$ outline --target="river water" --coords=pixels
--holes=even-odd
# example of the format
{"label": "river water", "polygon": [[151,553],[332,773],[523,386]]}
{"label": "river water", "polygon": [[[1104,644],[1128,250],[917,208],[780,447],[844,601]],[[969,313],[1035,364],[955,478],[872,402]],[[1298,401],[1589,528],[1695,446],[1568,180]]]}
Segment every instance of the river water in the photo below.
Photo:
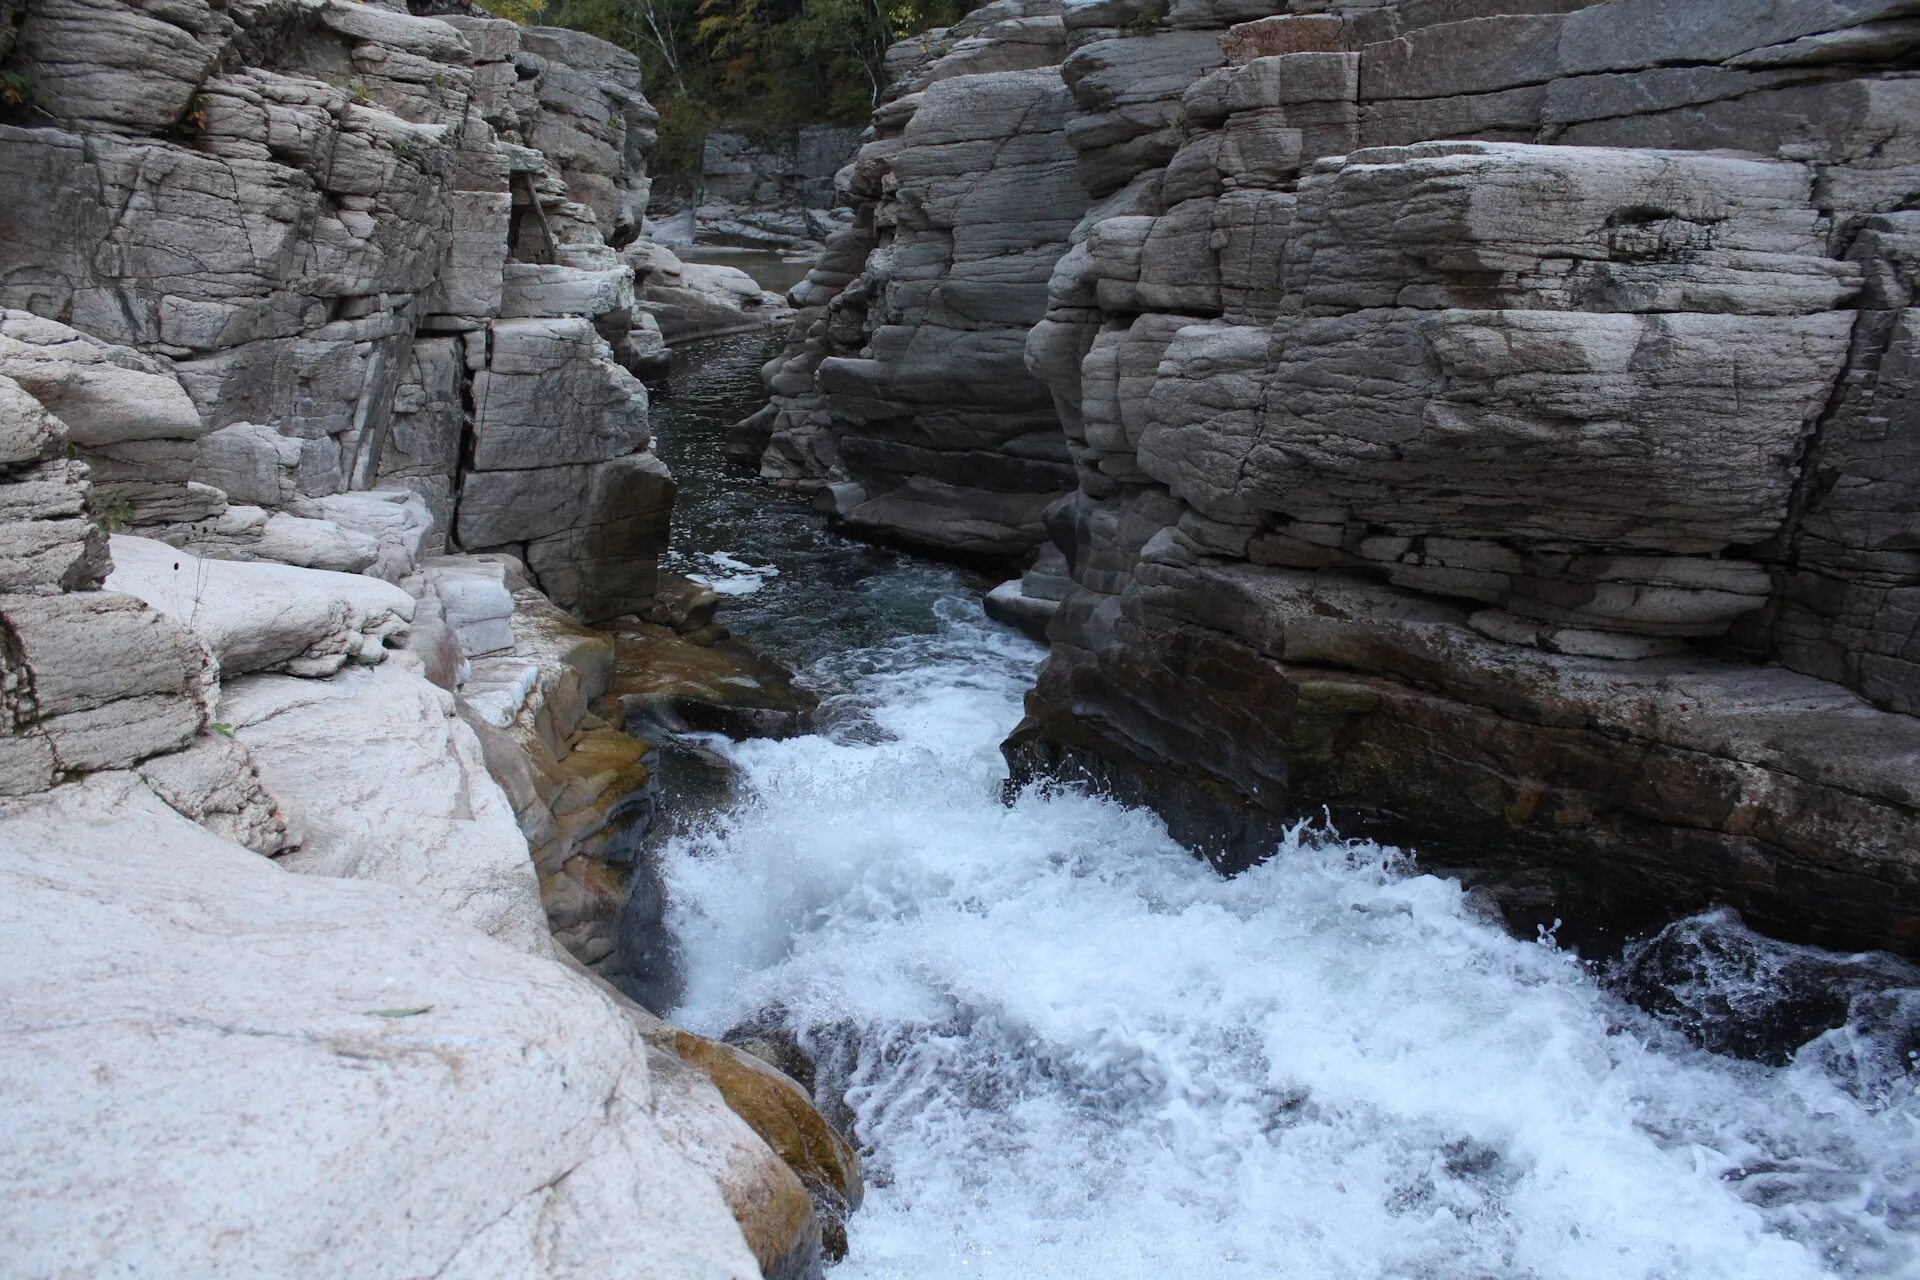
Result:
{"label": "river water", "polygon": [[733,791],[684,817],[660,857],[686,982],[675,1020],[711,1035],[772,1010],[821,1062],[820,1104],[849,1123],[868,1163],[869,1191],[833,1279],[1058,1278],[1777,1280],[1821,1276],[1920,1276],[1920,1100],[1909,1049],[1864,1017],[1821,1036],[1781,1068],[1710,1054],[1611,993],[1592,968],[1548,940],[1517,940],[1487,920],[1454,882],[1425,875],[1396,851],[1303,829],[1257,869],[1225,881],[1169,840],[1153,816],[1078,794],[1030,792],[1005,805],[999,748],[1044,650],[983,617],[978,578],[826,532],[803,504],[771,494],[717,460],[723,428],[758,405],[759,337],[689,347],[655,414],[661,449],[681,478],[680,565],[732,593],[721,620],[795,666],[824,700],[817,734],[720,746],[736,770]]}

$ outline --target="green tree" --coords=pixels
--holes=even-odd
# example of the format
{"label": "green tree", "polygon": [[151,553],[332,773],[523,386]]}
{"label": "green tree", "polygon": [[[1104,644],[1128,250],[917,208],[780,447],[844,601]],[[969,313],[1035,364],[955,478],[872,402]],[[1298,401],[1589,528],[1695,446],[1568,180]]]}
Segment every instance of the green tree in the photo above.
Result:
{"label": "green tree", "polygon": [[975,6],[977,0],[666,0],[522,0],[550,5],[545,19],[600,36],[633,52],[643,63],[649,95],[662,115],[655,169],[665,175],[689,176],[697,170],[704,134],[717,125],[782,128],[817,122],[861,123],[885,90],[884,55],[892,41],[952,22]]}

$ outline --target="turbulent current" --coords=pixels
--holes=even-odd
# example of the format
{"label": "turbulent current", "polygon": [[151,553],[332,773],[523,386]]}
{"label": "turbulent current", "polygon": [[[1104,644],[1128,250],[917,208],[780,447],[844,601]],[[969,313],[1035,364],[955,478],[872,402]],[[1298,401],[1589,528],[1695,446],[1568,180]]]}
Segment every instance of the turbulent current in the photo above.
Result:
{"label": "turbulent current", "polygon": [[[983,619],[974,582],[889,554],[811,600],[823,617],[860,593],[875,604],[855,645],[813,645],[804,676],[825,698],[816,735],[724,746],[738,772],[733,799],[677,834],[661,855],[687,986],[676,1019],[711,1034],[774,1010],[821,1063],[820,1101],[848,1121],[868,1163],[869,1191],[834,1277],[1153,1278],[1512,1278],[1734,1280],[1920,1275],[1920,1101],[1908,1052],[1863,1018],[1821,1035],[1781,1067],[1710,1054],[1629,1003],[1551,938],[1519,941],[1488,920],[1456,883],[1426,875],[1396,851],[1303,828],[1254,871],[1223,880],[1171,841],[1153,815],[1075,793],[1030,791],[1004,804],[999,740],[1014,726],[1042,649]],[[759,620],[774,638],[804,629],[805,593]],[[782,564],[739,604],[779,591],[801,570]],[[790,524],[805,516],[761,503],[761,519]],[[753,612],[725,615],[756,640]],[[750,563],[757,547],[713,547]]]}

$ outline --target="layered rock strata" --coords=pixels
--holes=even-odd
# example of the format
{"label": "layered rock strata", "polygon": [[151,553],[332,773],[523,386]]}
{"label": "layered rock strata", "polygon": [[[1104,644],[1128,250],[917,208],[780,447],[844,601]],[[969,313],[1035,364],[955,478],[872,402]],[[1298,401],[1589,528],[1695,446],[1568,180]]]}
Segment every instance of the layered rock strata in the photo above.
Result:
{"label": "layered rock strata", "polygon": [[784,485],[823,492],[831,513],[850,526],[950,553],[1000,558],[1022,557],[1044,540],[1043,511],[1072,486],[1072,472],[1047,390],[1023,365],[1025,334],[1045,311],[1047,278],[1085,204],[1065,130],[1070,99],[1057,71],[1065,35],[1053,0],[998,0],[954,25],[894,48],[889,64],[899,77],[874,117],[876,137],[857,152],[849,177],[854,223],[831,237],[818,264],[790,297],[800,310],[788,349],[766,372],[773,402],[750,428],[767,439],[761,473]]}
{"label": "layered rock strata", "polygon": [[[891,54],[899,78],[851,175],[857,215],[799,290],[794,344],[769,368],[763,474],[811,487],[850,525],[956,552],[1026,549],[1043,521],[1059,551],[989,600],[996,617],[1049,628],[1054,650],[1008,749],[1019,778],[1066,772],[1157,803],[1226,868],[1260,855],[1282,823],[1312,813],[1416,845],[1432,864],[1486,867],[1519,915],[1629,924],[1724,900],[1776,931],[1842,944],[1920,947],[1920,527],[1911,394],[1916,275],[1920,16],[1909,3],[1681,6],[1645,0],[1292,0],[1068,0],[1060,14],[999,3]],[[1030,383],[978,354],[1017,330],[1051,411],[1033,408]],[[945,249],[1029,230],[1011,264]],[[1050,264],[1045,315],[1028,310],[1028,271]],[[1064,438],[1074,481],[1061,482],[1042,423]],[[1010,157],[1044,161],[1008,191]],[[1070,155],[1074,192],[1046,186]]]}
{"label": "layered rock strata", "polygon": [[645,107],[630,58],[584,37],[332,3],[141,6],[33,0],[3,25],[39,97],[0,145],[25,194],[1,219],[0,376],[0,859],[9,968],[0,985],[9,1056],[0,1090],[0,1249],[36,1275],[164,1269],[251,1276],[321,1268],[373,1275],[803,1276],[818,1270],[823,1202],[837,1213],[859,1198],[857,1161],[844,1160],[831,1201],[815,1164],[790,1163],[768,1143],[810,1105],[796,1085],[728,1094],[699,1048],[581,970],[606,955],[652,797],[647,745],[593,715],[611,680],[613,644],[577,619],[658,610],[654,573],[673,485],[646,445],[645,393],[615,359],[633,327],[632,275],[612,247],[640,224]]}
{"label": "layered rock strata", "polygon": [[1177,3],[1164,13],[1104,1],[1067,5],[1070,137],[1092,205],[1057,264],[1027,361],[1055,393],[1080,484],[1051,520],[1076,584],[1051,627],[1054,650],[1008,749],[1020,776],[1080,772],[1158,804],[1225,866],[1245,865],[1284,820],[1328,810],[1342,827],[1407,840],[1432,863],[1499,868],[1494,884],[1523,915],[1622,924],[1728,901],[1771,930],[1843,944],[1920,948],[1920,560],[1910,358],[1920,84],[1906,69],[1920,31],[1908,5],[1667,7],[1639,1],[1367,5]]}
{"label": "layered rock strata", "polygon": [[[623,366],[638,328],[630,272],[613,247],[637,235],[646,202],[645,156],[653,122],[632,57],[583,35],[480,19],[430,21],[343,0],[193,2],[160,10],[107,0],[39,0],[24,7],[8,66],[33,97],[0,131],[0,184],[23,194],[0,223],[0,303],[25,314],[7,319],[0,364],[29,384],[37,350],[87,342],[105,351],[77,391],[97,412],[55,398],[119,523],[215,553],[287,560],[276,517],[331,519],[330,500],[375,489],[412,490],[443,540],[520,557],[554,599],[592,619],[644,608],[672,494],[671,480],[649,453],[645,390]],[[147,413],[132,387],[142,371],[178,378],[169,401]],[[336,548],[325,567],[358,569]]]}

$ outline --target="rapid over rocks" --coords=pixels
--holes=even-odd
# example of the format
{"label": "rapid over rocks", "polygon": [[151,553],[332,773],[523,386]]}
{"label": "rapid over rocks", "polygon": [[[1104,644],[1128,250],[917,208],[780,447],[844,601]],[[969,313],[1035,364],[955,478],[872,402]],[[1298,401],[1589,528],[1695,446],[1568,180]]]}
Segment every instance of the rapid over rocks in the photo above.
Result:
{"label": "rapid over rocks", "polygon": [[1912,406],[1920,100],[1910,5],[1623,0],[999,2],[894,51],[899,78],[849,176],[856,215],[800,290],[793,342],[769,371],[764,474],[810,487],[851,527],[1029,569],[990,601],[1005,617],[1049,624],[1052,654],[1006,747],[1017,778],[1076,776],[1159,807],[1182,836],[1231,870],[1263,855],[1289,820],[1310,813],[1417,848],[1432,865],[1473,867],[1526,929],[1562,917],[1632,929],[1722,901],[1774,932],[1839,945],[1920,948],[1920,480]]}

